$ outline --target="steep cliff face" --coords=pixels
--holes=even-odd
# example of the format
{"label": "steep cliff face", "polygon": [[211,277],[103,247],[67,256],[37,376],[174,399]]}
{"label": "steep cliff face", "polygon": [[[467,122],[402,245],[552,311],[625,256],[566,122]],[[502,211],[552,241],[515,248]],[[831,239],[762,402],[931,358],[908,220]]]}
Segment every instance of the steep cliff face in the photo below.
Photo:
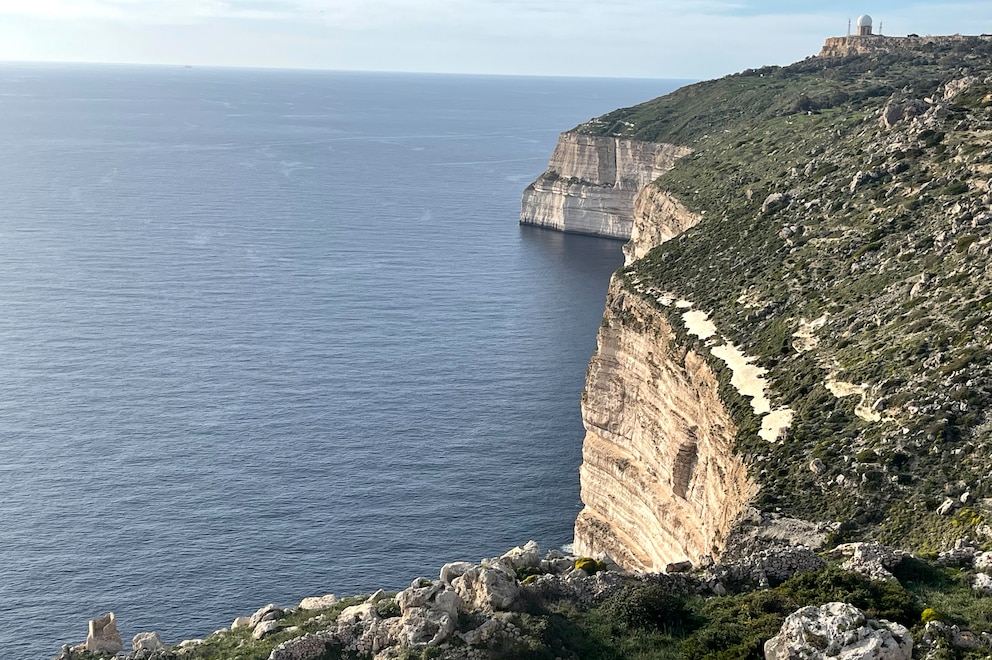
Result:
{"label": "steep cliff face", "polygon": [[582,554],[605,552],[626,568],[659,572],[667,563],[689,559],[693,562],[720,550],[727,533],[756,490],[741,459],[732,452],[737,428],[720,400],[716,376],[700,355],[681,346],[666,318],[645,297],[625,290],[617,279],[611,284],[597,351],[590,366],[582,409],[586,433],[581,471],[583,509],[575,524],[575,549]]}
{"label": "steep cliff face", "polygon": [[632,229],[630,239],[623,247],[625,266],[644,256],[653,248],[677,236],[700,222],[703,216],[689,211],[679,200],[658,186],[648,185],[638,194],[634,201]]}
{"label": "steep cliff face", "polygon": [[829,41],[824,55],[783,68],[769,67],[694,85],[633,108],[616,111],[577,128],[567,139],[586,146],[617,137],[687,145],[670,169],[632,198],[627,264],[614,278],[583,405],[586,434],[581,472],[583,509],[575,525],[576,550],[586,554],[606,552],[625,567],[658,571],[665,563],[720,553],[747,506],[831,529],[844,540],[877,540],[909,550],[939,552],[992,520],[992,181],[992,38],[951,37],[871,41],[880,48],[846,57]]}
{"label": "steep cliff face", "polygon": [[623,239],[630,238],[635,195],[646,185],[671,168],[676,159],[690,151],[686,148],[668,144],[566,132],[561,135],[546,172],[527,188],[523,194],[520,220],[522,224],[535,225],[568,232],[590,234]]}

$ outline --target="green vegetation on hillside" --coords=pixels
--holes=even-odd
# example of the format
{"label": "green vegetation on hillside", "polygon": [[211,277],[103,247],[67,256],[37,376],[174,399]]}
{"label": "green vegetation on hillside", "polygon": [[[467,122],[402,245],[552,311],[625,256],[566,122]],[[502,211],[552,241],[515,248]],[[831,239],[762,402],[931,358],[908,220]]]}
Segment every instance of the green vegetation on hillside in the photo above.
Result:
{"label": "green vegetation on hillside", "polygon": [[[695,85],[636,107],[615,111],[576,130],[685,144],[695,149],[656,183],[705,220],[623,271],[625,282],[674,293],[710,314],[720,333],[766,367],[774,406],[789,406],[797,414],[784,441],[773,445],[757,437],[760,421],[730,385],[730,372],[721,361],[710,358],[738,427],[738,450],[747,457],[761,486],[757,507],[799,517],[844,523],[838,538],[873,537],[900,547],[936,551],[988,521],[992,489],[992,256],[992,39],[950,38],[942,42],[847,58],[812,58],[787,67],[769,67]],[[801,323],[826,318],[814,335],[816,346],[798,347],[794,335]],[[863,387],[865,395],[834,396],[827,388],[830,379]],[[955,516],[935,513],[946,498],[959,507]],[[891,127],[880,124],[884,106],[903,103],[890,113]],[[680,329],[679,310],[663,308]],[[826,467],[818,473],[809,468],[815,458]]]}

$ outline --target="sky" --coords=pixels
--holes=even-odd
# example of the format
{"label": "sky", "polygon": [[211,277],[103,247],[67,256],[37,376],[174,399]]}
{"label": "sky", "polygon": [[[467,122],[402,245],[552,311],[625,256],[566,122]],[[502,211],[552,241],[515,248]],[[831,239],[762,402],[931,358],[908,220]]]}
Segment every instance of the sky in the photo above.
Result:
{"label": "sky", "polygon": [[950,2],[762,0],[0,0],[0,61],[102,62],[490,74],[703,79],[769,64],[787,64],[817,53],[825,37],[846,35],[848,23],[867,11],[886,35],[992,33],[992,3],[988,0],[954,0]]}

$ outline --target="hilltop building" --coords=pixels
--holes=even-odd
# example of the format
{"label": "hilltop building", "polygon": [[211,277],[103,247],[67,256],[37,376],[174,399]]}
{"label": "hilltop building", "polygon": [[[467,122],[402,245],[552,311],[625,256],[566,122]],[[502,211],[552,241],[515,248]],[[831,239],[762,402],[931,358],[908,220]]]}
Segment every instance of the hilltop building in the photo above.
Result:
{"label": "hilltop building", "polygon": [[872,19],[870,15],[864,14],[857,19],[857,36],[872,36]]}

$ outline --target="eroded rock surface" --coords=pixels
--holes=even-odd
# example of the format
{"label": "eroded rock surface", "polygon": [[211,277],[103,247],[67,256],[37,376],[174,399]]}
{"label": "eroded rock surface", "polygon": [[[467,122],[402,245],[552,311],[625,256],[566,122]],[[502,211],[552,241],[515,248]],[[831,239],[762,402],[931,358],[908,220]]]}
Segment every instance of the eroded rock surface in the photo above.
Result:
{"label": "eroded rock surface", "polygon": [[822,660],[828,658],[836,660],[911,660],[913,641],[907,629],[901,625],[883,620],[870,622],[859,609],[847,603],[833,602],[819,607],[812,606],[803,608],[788,616],[779,634],[766,642],[764,647],[766,660]]}
{"label": "eroded rock surface", "polygon": [[661,571],[666,564],[688,560],[694,563],[723,545],[732,526],[756,491],[741,458],[732,451],[736,428],[718,395],[717,378],[701,356],[680,347],[665,316],[640,296],[626,292],[616,280],[611,284],[596,353],[590,364],[582,410],[586,430],[580,474],[583,508],[575,524],[575,552],[590,556],[603,551],[625,569]]}
{"label": "eroded rock surface", "polygon": [[520,222],[569,232],[591,234],[624,239],[631,237],[634,200],[639,191],[670,168],[677,158],[689,153],[689,149],[674,145],[567,132],[561,135],[546,172],[523,192]]}

